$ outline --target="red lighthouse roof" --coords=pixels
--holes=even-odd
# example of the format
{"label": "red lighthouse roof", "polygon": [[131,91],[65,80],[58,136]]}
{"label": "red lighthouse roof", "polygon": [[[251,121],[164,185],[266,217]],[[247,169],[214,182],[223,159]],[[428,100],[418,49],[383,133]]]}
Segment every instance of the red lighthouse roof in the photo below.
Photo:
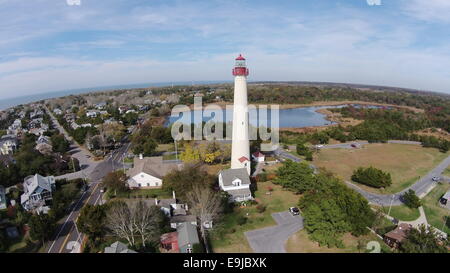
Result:
{"label": "red lighthouse roof", "polygon": [[245,60],[245,59],[240,53],[239,56],[234,60]]}

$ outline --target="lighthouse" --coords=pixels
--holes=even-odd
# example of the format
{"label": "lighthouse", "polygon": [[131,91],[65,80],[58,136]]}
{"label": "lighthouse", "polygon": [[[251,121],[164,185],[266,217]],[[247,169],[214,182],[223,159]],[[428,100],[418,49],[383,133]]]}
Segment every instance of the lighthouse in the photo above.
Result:
{"label": "lighthouse", "polygon": [[246,168],[249,176],[250,174],[250,158],[249,135],[249,119],[247,95],[247,78],[249,71],[247,67],[245,58],[240,54],[235,60],[235,66],[232,72],[234,79],[234,94],[232,138],[231,168],[234,169]]}

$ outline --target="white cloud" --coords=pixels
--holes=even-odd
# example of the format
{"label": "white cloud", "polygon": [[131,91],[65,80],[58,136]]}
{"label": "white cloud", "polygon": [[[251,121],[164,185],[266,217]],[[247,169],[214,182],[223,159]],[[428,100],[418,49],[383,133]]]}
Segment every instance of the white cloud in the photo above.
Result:
{"label": "white cloud", "polygon": [[450,0],[403,0],[403,7],[406,13],[411,16],[418,19],[426,21],[435,22],[439,22],[450,23]]}

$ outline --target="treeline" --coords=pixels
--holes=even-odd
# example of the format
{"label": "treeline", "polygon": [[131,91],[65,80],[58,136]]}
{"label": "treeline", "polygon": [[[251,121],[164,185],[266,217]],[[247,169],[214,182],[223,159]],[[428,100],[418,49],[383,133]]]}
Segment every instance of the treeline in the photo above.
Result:
{"label": "treeline", "polygon": [[343,243],[341,237],[344,233],[349,232],[356,236],[364,235],[368,233],[367,227],[371,227],[375,220],[375,214],[371,209],[366,199],[354,190],[347,187],[338,179],[327,173],[322,172],[317,175],[306,163],[297,163],[290,161],[286,161],[277,171],[277,178],[274,182],[288,189],[297,193],[303,194],[299,201],[299,206],[302,211],[306,231],[308,232],[312,240],[316,241],[321,245],[325,245],[329,247],[343,247]]}
{"label": "treeline", "polygon": [[173,143],[173,139],[171,133],[171,127],[152,126],[151,121],[146,121],[136,133],[132,135],[131,141],[132,145],[131,147],[134,154],[142,154],[145,156],[151,156],[155,151],[158,144],[162,144]]}

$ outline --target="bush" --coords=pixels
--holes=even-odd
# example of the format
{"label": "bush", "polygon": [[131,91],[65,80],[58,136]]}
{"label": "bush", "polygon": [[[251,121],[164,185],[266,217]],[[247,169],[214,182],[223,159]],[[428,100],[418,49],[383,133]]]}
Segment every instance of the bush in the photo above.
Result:
{"label": "bush", "polygon": [[351,178],[353,181],[373,187],[377,188],[386,187],[390,186],[392,183],[392,179],[390,174],[378,169],[372,167],[366,168],[361,167],[354,171],[354,172]]}
{"label": "bush", "polygon": [[237,219],[237,224],[241,226],[247,223],[247,218],[244,216],[240,215]]}
{"label": "bush", "polygon": [[404,193],[403,197],[402,195],[402,200],[405,204],[407,206],[410,208],[417,208],[421,206],[421,201],[417,195],[416,195],[414,190],[411,189]]}

